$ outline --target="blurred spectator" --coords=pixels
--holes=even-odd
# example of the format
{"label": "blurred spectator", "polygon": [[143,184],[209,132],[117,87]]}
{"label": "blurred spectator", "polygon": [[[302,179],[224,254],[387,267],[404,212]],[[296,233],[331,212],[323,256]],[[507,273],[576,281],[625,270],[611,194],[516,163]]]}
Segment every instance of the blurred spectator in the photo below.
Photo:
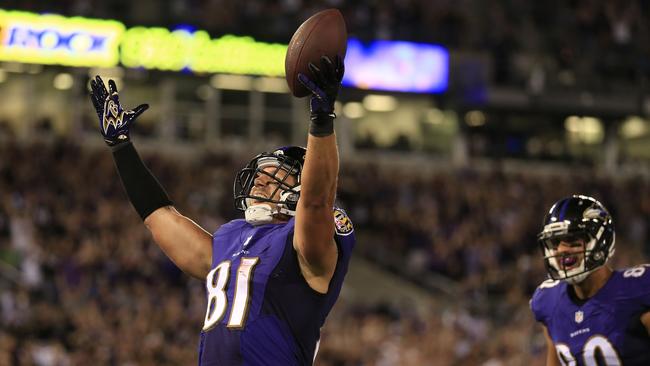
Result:
{"label": "blurred spectator", "polygon": [[[431,289],[430,274],[454,279],[454,297],[439,295],[439,304],[421,313],[407,306],[352,304],[342,298],[324,329],[318,365],[501,365],[542,364],[544,345],[528,308],[528,297],[546,275],[535,239],[545,208],[560,197],[580,191],[600,198],[614,213],[618,242],[615,266],[640,263],[647,253],[650,181],[637,177],[611,179],[582,172],[560,172],[556,174],[518,173],[474,170],[427,172],[372,164],[350,163],[342,168],[339,200],[355,219],[360,254],[404,277]],[[180,273],[151,240],[125,199],[106,152],[83,151],[67,141],[49,145],[3,144],[0,151],[0,364],[31,365],[168,365],[195,364],[198,334],[205,310],[203,284]],[[210,229],[239,214],[233,210],[230,179],[237,167],[237,157],[209,154],[193,161],[179,161],[144,154],[148,164],[171,190],[170,195],[187,206],[180,208]],[[194,191],[195,186],[210,187],[207,191]],[[68,167],[74,161],[74,175]]]}

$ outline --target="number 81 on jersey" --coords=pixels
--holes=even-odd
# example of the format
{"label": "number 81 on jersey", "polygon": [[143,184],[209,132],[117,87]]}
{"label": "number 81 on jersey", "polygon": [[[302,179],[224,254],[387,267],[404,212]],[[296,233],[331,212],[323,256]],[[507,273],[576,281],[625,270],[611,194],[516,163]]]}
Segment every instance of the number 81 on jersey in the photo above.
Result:
{"label": "number 81 on jersey", "polygon": [[[228,305],[227,294],[227,286],[229,281],[230,273],[231,261],[224,261],[210,271],[206,278],[206,288],[208,292],[208,297],[206,315],[203,328],[203,331],[207,331],[216,325],[221,320],[225,313]],[[245,322],[248,311],[249,298],[250,294],[250,282],[252,278],[252,273],[259,260],[259,257],[249,258],[244,257],[241,260],[237,273],[235,289],[231,311],[227,326],[229,328],[242,328]]]}

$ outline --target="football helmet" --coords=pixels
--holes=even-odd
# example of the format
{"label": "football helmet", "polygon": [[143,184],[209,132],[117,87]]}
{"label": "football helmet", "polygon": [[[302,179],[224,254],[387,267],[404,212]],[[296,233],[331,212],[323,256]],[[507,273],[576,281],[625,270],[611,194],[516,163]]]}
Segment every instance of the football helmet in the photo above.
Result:
{"label": "football helmet", "polygon": [[[266,152],[256,156],[236,175],[233,188],[235,207],[245,212],[246,221],[255,225],[272,222],[274,216],[280,214],[295,216],[295,212],[300,193],[301,175],[307,149],[297,146],[280,147],[271,153]],[[252,190],[255,185],[255,179],[260,175],[265,175],[271,178],[277,185],[275,189],[269,197],[252,194]],[[290,184],[287,178],[291,175],[296,178],[294,184]],[[254,205],[254,201],[263,202]],[[279,198],[275,198],[279,191]]]}
{"label": "football helmet", "polygon": [[[542,231],[538,234],[537,238],[544,257],[546,267],[550,277],[556,280],[564,280],[571,284],[576,284],[584,280],[591,273],[606,263],[613,255],[615,251],[615,232],[612,217],[606,208],[598,201],[592,197],[581,195],[574,195],[556,202],[545,216]],[[558,247],[561,241],[573,244],[582,243],[582,251],[567,253],[558,253]]]}

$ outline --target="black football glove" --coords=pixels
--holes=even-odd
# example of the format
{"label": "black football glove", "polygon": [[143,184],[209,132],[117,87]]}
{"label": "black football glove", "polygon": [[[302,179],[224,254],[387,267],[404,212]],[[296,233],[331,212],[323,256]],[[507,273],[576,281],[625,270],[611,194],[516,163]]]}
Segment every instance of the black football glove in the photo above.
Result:
{"label": "black football glove", "polygon": [[121,143],[129,141],[129,128],[138,116],[148,109],[148,104],[142,104],[131,110],[124,110],[120,104],[116,83],[112,80],[108,81],[110,93],[106,88],[104,83],[100,76],[96,76],[94,80],[91,80],[91,91],[90,96],[96,111],[99,118],[99,127],[106,143],[110,146],[114,146]]}
{"label": "black football glove", "polygon": [[337,55],[333,63],[328,56],[321,56],[320,68],[312,63],[308,64],[312,79],[303,74],[298,74],[298,79],[312,94],[310,101],[311,120],[315,124],[319,125],[330,124],[336,116],[334,112],[334,104],[339,91],[344,72],[344,64],[342,58]]}

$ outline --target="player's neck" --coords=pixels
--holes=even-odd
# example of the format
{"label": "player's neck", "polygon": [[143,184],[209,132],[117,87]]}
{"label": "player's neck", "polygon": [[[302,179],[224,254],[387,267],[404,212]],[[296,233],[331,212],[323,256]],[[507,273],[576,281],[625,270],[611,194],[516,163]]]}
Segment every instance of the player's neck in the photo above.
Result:
{"label": "player's neck", "polygon": [[591,274],[583,281],[577,284],[573,285],[574,290],[575,294],[579,299],[584,300],[592,297],[605,285],[612,274],[612,271],[610,267],[606,265],[604,265]]}
{"label": "player's neck", "polygon": [[281,214],[275,214],[277,215],[273,215],[273,218],[271,222],[273,224],[283,224],[287,223],[290,219],[291,217],[287,215]]}

